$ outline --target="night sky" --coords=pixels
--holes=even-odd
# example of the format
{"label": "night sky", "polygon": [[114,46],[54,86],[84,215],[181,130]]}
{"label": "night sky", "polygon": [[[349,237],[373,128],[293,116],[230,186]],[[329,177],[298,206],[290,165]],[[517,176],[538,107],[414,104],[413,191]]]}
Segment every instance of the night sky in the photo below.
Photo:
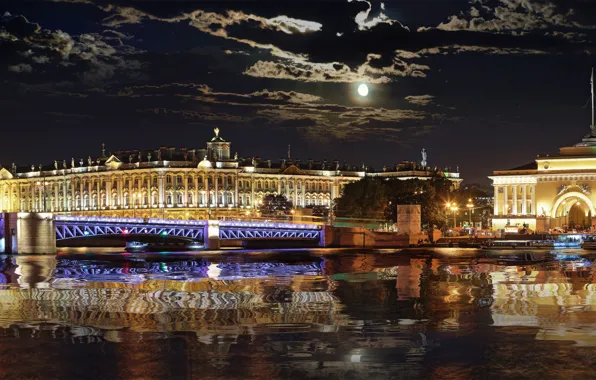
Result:
{"label": "night sky", "polygon": [[[217,126],[238,156],[277,160],[286,156],[290,143],[292,159],[339,160],[356,166],[364,163],[377,169],[407,160],[421,161],[420,149],[427,149],[429,166],[458,168],[466,182],[486,182],[493,170],[515,167],[531,161],[538,154],[554,152],[560,146],[574,144],[590,131],[590,72],[596,51],[596,1],[482,0],[324,1],[131,1],[109,0],[3,1],[0,5],[0,106],[2,129],[0,161],[5,167],[14,162],[25,165],[100,156],[102,142],[108,151],[166,146],[203,148]],[[356,90],[361,83],[369,85],[368,97],[360,97]]]}

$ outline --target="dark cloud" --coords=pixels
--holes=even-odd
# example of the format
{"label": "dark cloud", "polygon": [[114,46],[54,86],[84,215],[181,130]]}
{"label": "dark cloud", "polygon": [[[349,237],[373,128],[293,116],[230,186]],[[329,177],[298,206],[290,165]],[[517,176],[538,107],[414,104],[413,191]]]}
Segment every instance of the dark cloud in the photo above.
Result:
{"label": "dark cloud", "polygon": [[[427,1],[401,2],[367,0],[312,2],[287,1],[215,2],[193,1],[56,0],[10,3],[0,21],[0,109],[19,133],[78,135],[72,132],[96,127],[106,139],[140,145],[169,143],[180,145],[200,136],[199,131],[221,125],[233,130],[255,150],[275,147],[274,138],[303,142],[305,150],[317,154],[317,143],[330,142],[324,149],[342,151],[344,155],[385,156],[397,145],[405,156],[409,145],[434,143],[448,158],[458,153],[456,134],[480,138],[482,126],[504,120],[502,125],[491,124],[491,130],[507,130],[507,120],[552,120],[544,115],[557,109],[556,102],[563,102],[568,110],[585,101],[581,92],[578,100],[568,96],[579,88],[588,89],[581,72],[589,54],[595,53],[594,6],[585,1],[485,0],[446,2]],[[356,89],[361,82],[369,83],[370,92],[367,98],[357,96]],[[517,140],[533,140],[529,126],[526,136]],[[517,125],[508,133],[525,133]],[[453,125],[466,132],[454,134]]]}

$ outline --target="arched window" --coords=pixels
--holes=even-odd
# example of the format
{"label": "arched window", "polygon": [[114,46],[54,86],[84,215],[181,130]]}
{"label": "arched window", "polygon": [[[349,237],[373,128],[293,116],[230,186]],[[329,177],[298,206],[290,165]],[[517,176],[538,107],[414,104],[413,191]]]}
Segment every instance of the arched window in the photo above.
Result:
{"label": "arched window", "polygon": [[172,198],[171,194],[168,194],[166,198],[166,203],[169,205],[173,204],[172,203]]}
{"label": "arched window", "polygon": [[193,196],[190,192],[188,195],[188,203],[189,205],[193,204]]}

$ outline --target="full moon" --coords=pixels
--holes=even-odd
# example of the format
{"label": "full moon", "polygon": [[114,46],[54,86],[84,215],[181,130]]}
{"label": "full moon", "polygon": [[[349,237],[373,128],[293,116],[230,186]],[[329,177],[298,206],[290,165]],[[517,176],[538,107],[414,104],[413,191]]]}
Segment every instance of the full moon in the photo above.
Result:
{"label": "full moon", "polygon": [[369,90],[366,84],[361,84],[358,88],[358,94],[363,97],[367,96],[369,91]]}

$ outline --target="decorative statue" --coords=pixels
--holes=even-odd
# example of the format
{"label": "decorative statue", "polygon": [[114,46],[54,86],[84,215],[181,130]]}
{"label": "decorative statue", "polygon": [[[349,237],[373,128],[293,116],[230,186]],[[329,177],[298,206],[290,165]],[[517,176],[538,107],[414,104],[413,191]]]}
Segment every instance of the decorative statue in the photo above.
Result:
{"label": "decorative statue", "polygon": [[129,164],[131,164],[133,159],[133,155],[129,155]]}
{"label": "decorative statue", "polygon": [[587,184],[582,184],[578,186],[581,188],[582,192],[587,193],[585,194],[590,194],[591,192],[590,186]]}
{"label": "decorative statue", "polygon": [[16,170],[17,170],[15,163],[13,162],[11,166],[13,174],[16,174]]}
{"label": "decorative statue", "polygon": [[142,156],[140,150],[138,153],[138,162],[141,162],[142,160]]}
{"label": "decorative statue", "polygon": [[33,165],[31,165],[31,171],[35,171],[35,166]]}
{"label": "decorative statue", "polygon": [[66,160],[63,160],[62,165],[63,169],[67,169],[67,167]]}
{"label": "decorative statue", "polygon": [[75,161],[73,156],[71,159],[71,168],[74,168],[75,166]]}
{"label": "decorative statue", "polygon": [[255,167],[257,166],[257,164],[255,159],[253,156],[252,161],[252,166]]}
{"label": "decorative statue", "polygon": [[91,157],[89,155],[88,158],[88,166],[92,166],[92,162],[93,162]]}
{"label": "decorative statue", "polygon": [[309,160],[308,165],[308,169],[311,170],[312,168],[312,161]]}
{"label": "decorative statue", "polygon": [[383,166],[383,172],[386,172],[387,171],[387,167],[385,166]]}
{"label": "decorative statue", "polygon": [[99,165],[101,161],[100,161],[99,157],[96,161],[96,164]]}
{"label": "decorative statue", "polygon": [[422,158],[421,165],[424,167],[428,166],[427,165],[427,154],[425,149],[423,148],[421,152]]}
{"label": "decorative statue", "polygon": [[267,160],[268,168],[271,168],[272,164],[271,160]]}
{"label": "decorative statue", "polygon": [[105,152],[105,143],[102,143],[102,157],[106,157]]}
{"label": "decorative statue", "polygon": [[158,156],[158,161],[162,161],[161,149],[160,151],[159,149],[157,154],[158,154],[157,158]]}
{"label": "decorative statue", "polygon": [[152,156],[150,152],[147,154],[147,158],[150,163],[151,160],[151,156]]}
{"label": "decorative statue", "polygon": [[335,170],[338,171],[339,171],[340,165],[341,164],[337,161],[336,160],[336,165]]}
{"label": "decorative statue", "polygon": [[219,130],[220,132],[219,128],[215,127],[217,128],[214,129],[215,137],[219,137]]}
{"label": "decorative statue", "polygon": [[188,159],[188,153],[184,153],[184,161],[186,162]]}
{"label": "decorative statue", "polygon": [[41,164],[39,164],[39,171],[41,172],[43,168],[43,165]]}
{"label": "decorative statue", "polygon": [[556,195],[560,195],[566,191],[570,187],[567,185],[561,185],[558,190],[558,194]]}
{"label": "decorative statue", "polygon": [[325,170],[326,164],[326,162],[323,162],[321,168],[321,170]]}
{"label": "decorative statue", "polygon": [[58,163],[56,159],[54,162],[54,166],[57,171],[58,168]]}
{"label": "decorative statue", "polygon": [[84,162],[82,158],[79,160],[79,164],[81,168],[82,167]]}
{"label": "decorative statue", "polygon": [[236,152],[234,156],[234,160],[236,160],[237,162],[238,158],[238,153]]}

